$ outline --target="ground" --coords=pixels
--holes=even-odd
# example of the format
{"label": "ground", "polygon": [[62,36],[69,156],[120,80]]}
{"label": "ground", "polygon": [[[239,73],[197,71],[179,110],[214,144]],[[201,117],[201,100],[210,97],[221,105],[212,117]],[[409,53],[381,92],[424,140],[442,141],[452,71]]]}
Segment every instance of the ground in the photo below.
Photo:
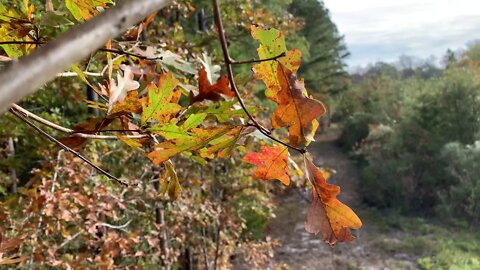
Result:
{"label": "ground", "polygon": [[[414,269],[435,270],[439,269],[480,270],[480,233],[472,227],[451,227],[444,219],[402,215],[392,210],[379,210],[363,205],[361,197],[357,192],[360,182],[356,165],[336,144],[341,130],[333,127],[316,137],[316,141],[309,149],[317,165],[334,169],[337,173],[328,181],[342,187],[339,199],[351,207],[362,219],[363,225],[360,230],[353,233],[357,238],[354,242],[338,244],[331,248],[321,240],[320,236],[307,233],[304,228],[304,221],[309,201],[308,194],[291,187],[277,197],[276,217],[267,224],[266,236],[280,241],[282,245],[275,249],[273,260],[270,264],[259,268],[278,270],[296,269],[328,270],[332,269],[361,270]],[[235,265],[234,269],[256,269],[243,262]]]}
{"label": "ground", "polygon": [[363,220],[364,224],[361,230],[356,232],[357,238],[355,242],[346,244],[339,244],[332,248],[322,242],[319,236],[307,233],[304,228],[304,221],[308,204],[308,196],[293,188],[278,198],[278,207],[276,217],[269,225],[269,236],[275,239],[279,239],[283,245],[275,250],[275,264],[286,264],[292,269],[417,269],[416,262],[417,258],[403,253],[393,254],[386,252],[379,252],[371,245],[379,241],[396,242],[401,235],[397,233],[379,235],[371,232],[379,231],[369,221],[362,217],[363,210],[360,203],[360,196],[356,192],[356,187],[358,175],[356,167],[346,154],[341,151],[334,142],[339,136],[339,129],[332,128],[316,137],[316,141],[309,150],[315,156],[315,160],[318,165],[334,169],[336,173],[329,181],[334,184],[341,186],[342,192],[338,199],[355,209]]}

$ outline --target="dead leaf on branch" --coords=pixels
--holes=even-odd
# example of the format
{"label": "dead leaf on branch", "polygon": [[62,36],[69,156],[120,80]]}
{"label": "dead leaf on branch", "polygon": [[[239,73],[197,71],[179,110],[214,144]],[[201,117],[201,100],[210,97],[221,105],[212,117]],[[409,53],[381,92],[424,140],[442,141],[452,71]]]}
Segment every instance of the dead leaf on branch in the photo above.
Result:
{"label": "dead leaf on branch", "polygon": [[191,104],[202,101],[206,99],[210,100],[215,101],[221,100],[222,98],[221,94],[230,97],[235,97],[235,94],[230,87],[230,83],[228,79],[225,75],[223,76],[215,83],[209,81],[205,68],[202,68],[199,72],[199,77],[198,81],[199,91],[198,95],[194,95],[191,91],[190,94],[190,102]]}
{"label": "dead leaf on branch", "polygon": [[19,248],[19,247],[24,240],[24,236],[18,237],[3,241],[2,236],[0,231],[0,265],[14,264],[19,263],[24,261],[29,257],[25,255],[21,256],[16,255],[6,256],[4,257],[5,254],[9,252],[17,252]]}
{"label": "dead leaf on branch", "polygon": [[324,241],[332,246],[338,242],[349,242],[355,239],[351,234],[350,229],[359,229],[362,225],[361,221],[351,208],[342,203],[336,198],[340,191],[340,187],[327,183],[327,179],[331,176],[331,173],[316,167],[309,159],[305,158],[305,169],[308,178],[312,185],[312,201],[308,209],[305,224],[306,231],[316,234],[321,233]]}
{"label": "dead leaf on branch", "polygon": [[165,165],[165,171],[163,175],[159,181],[160,181],[160,188],[159,193],[163,195],[163,194],[168,193],[169,196],[171,200],[175,200],[176,199],[180,196],[182,189],[176,172],[172,162],[173,161],[169,160],[164,163]]}

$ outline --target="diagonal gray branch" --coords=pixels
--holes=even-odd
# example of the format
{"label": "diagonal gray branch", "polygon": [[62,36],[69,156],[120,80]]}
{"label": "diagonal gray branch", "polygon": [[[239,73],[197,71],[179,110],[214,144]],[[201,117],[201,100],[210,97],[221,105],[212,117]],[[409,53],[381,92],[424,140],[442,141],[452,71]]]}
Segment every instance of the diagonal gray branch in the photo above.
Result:
{"label": "diagonal gray branch", "polygon": [[9,108],[12,103],[16,102],[25,96],[32,93],[42,86],[55,78],[57,73],[62,72],[73,64],[87,57],[94,51],[102,47],[106,41],[115,37],[122,33],[130,26],[139,22],[152,13],[168,5],[173,0],[137,0],[133,1],[123,1],[115,7],[110,8],[86,22],[73,28],[56,39],[37,49],[29,55],[21,58],[17,61],[12,61],[0,74],[0,114],[3,114]]}

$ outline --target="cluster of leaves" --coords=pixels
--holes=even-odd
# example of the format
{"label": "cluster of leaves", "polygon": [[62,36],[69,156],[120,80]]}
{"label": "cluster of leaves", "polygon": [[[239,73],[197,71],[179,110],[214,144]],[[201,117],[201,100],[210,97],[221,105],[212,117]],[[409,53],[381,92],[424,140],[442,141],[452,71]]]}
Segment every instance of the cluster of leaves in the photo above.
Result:
{"label": "cluster of leaves", "polygon": [[[60,138],[63,143],[93,158],[95,163],[128,180],[129,187],[123,190],[73,157],[54,148],[40,148],[41,155],[54,158],[58,152],[58,160],[47,160],[33,171],[34,177],[22,186],[18,194],[5,197],[0,206],[0,215],[11,220],[2,226],[21,248],[19,253],[32,255],[18,257],[9,247],[7,260],[24,261],[55,267],[89,267],[101,265],[106,268],[136,266],[149,267],[161,264],[165,266],[188,264],[193,256],[197,265],[229,266],[231,255],[241,254],[254,265],[267,264],[275,241],[258,242],[249,235],[248,225],[253,216],[262,223],[269,218],[272,206],[267,198],[270,182],[251,181],[248,169],[237,170],[233,168],[247,168],[246,162],[258,167],[252,177],[268,180],[276,179],[288,186],[294,173],[288,169],[294,165],[288,151],[297,151],[303,155],[308,178],[312,186],[313,199],[308,211],[306,227],[309,232],[322,234],[322,238],[330,245],[353,240],[350,229],[359,229],[361,222],[352,210],[337,200],[339,187],[326,183],[329,173],[316,167],[307,155],[305,148],[312,140],[318,125],[317,119],[325,114],[325,105],[309,96],[302,79],[297,78],[301,57],[300,50],[287,50],[284,32],[275,29],[248,25],[260,14],[269,14],[260,24],[283,24],[265,9],[253,9],[248,0],[236,26],[249,31],[260,44],[257,51],[260,59],[275,58],[268,61],[260,61],[253,67],[254,75],[265,84],[264,95],[276,105],[269,121],[258,120],[274,129],[263,135],[258,134],[259,125],[247,112],[260,119],[262,109],[253,102],[242,108],[238,101],[243,95],[253,98],[254,93],[240,93],[226,75],[220,76],[220,66],[212,64],[213,59],[200,50],[183,38],[185,34],[176,14],[195,10],[190,2],[177,3],[162,12],[166,19],[157,19],[155,14],[123,35],[121,41],[109,41],[105,46],[108,52],[95,54],[86,65],[73,65],[71,69],[78,79],[60,78],[50,85],[51,89],[75,86],[78,91],[81,82],[97,93],[102,101],[87,101],[88,106],[101,112],[101,116],[81,122],[74,108],[64,110],[72,113],[68,119],[60,117],[66,112],[48,115],[49,120],[66,124],[78,120],[73,133],[110,134],[132,149],[116,154],[119,144],[88,140],[76,135]],[[0,42],[16,41],[28,44],[1,44],[7,60],[25,55],[41,42],[51,39],[77,22],[87,20],[110,5],[112,1],[66,0],[30,5],[28,1],[6,5],[0,4],[0,10],[12,15],[0,17],[2,30],[9,35],[2,36]],[[151,38],[140,45],[126,45],[128,40],[139,40],[142,32]],[[29,104],[44,104],[50,102],[48,92],[43,99]],[[112,47],[130,54],[112,55]],[[19,136],[22,131],[9,133],[10,138]],[[166,29],[161,37],[156,36],[158,29]],[[206,35],[217,37],[214,32]],[[284,29],[296,29],[290,25]],[[100,74],[99,78],[88,74]],[[261,152],[251,151],[260,148]]]}

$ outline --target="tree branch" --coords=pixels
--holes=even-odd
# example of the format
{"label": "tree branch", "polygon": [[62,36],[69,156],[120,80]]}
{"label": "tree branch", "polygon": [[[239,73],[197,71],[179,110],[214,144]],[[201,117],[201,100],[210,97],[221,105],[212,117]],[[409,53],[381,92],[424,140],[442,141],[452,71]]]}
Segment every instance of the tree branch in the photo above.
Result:
{"label": "tree branch", "polygon": [[41,129],[14,109],[10,109],[10,112],[15,116],[21,120],[41,134],[51,141],[60,146],[60,147],[76,156],[91,166],[99,172],[104,175],[122,185],[128,187],[128,183],[127,183],[112,175],[106,171],[96,165],[91,161],[77,152],[56,139],[52,136]]}
{"label": "tree branch", "polygon": [[[33,119],[37,122],[54,129],[58,131],[70,134],[72,136],[85,138],[90,139],[115,140],[119,139],[117,135],[105,135],[89,134],[89,132],[78,132],[74,130],[58,125],[32,113],[27,110],[16,104],[12,104],[12,109],[21,114],[25,117]],[[147,138],[151,136],[148,134],[143,134],[139,135],[122,135],[127,138],[132,139],[138,139]],[[107,132],[101,130],[95,132]],[[140,131],[135,132],[141,132]]]}
{"label": "tree branch", "polygon": [[[154,58],[144,56],[137,54],[128,52],[121,50],[115,49],[101,48],[97,50],[99,51],[108,52],[116,54],[125,55],[139,58],[139,59],[155,61],[153,60],[161,60],[164,58],[162,57],[152,57]],[[0,45],[12,45],[16,44],[21,45],[33,44],[37,45],[46,44],[46,42],[36,41],[0,41]]]}
{"label": "tree branch", "polygon": [[141,21],[152,13],[168,5],[173,0],[138,0],[134,1],[121,1],[121,3],[108,9],[84,23],[74,27],[70,30],[63,34],[58,38],[35,50],[29,55],[21,58],[17,61],[12,61],[0,74],[0,113],[5,112],[9,108],[11,104],[32,93],[37,89],[54,79],[59,72],[62,72],[73,64],[87,57],[94,51],[103,47],[106,41],[119,35],[125,31],[128,27]]}
{"label": "tree branch", "polygon": [[270,134],[271,132],[258,123],[253,116],[248,110],[239,92],[234,79],[233,72],[231,65],[231,59],[229,55],[225,34],[221,17],[217,0],[212,0],[214,15],[215,22],[223,53],[224,57],[224,61],[226,66],[228,79],[229,79],[231,87],[235,94],[242,108],[246,114],[259,130],[263,130],[264,133]]}
{"label": "tree branch", "polygon": [[243,100],[240,95],[234,79],[232,67],[232,61],[229,55],[228,49],[227,42],[220,12],[218,2],[217,0],[212,0],[213,10],[215,22],[224,57],[224,62],[226,66],[227,71],[227,75],[229,79],[231,87],[235,94],[242,108],[252,122],[255,127],[263,134],[274,141],[287,147],[297,151],[302,154],[307,153],[305,149],[298,148],[293,146],[278,139],[272,136],[270,131],[259,124],[249,112],[246,107]]}

